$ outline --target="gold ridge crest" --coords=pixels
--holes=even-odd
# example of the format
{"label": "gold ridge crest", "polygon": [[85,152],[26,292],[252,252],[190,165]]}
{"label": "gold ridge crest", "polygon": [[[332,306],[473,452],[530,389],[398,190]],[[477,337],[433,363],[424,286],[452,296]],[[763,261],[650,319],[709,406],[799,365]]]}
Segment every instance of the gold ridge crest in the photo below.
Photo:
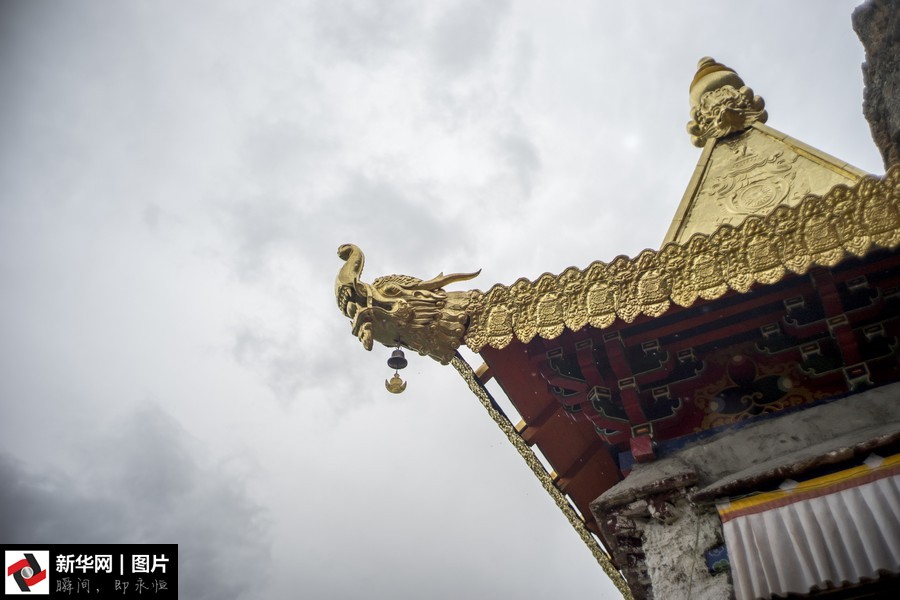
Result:
{"label": "gold ridge crest", "polygon": [[608,328],[617,318],[630,323],[640,315],[661,316],[673,304],[686,307],[697,301],[718,298],[730,290],[745,294],[755,283],[774,284],[789,273],[804,274],[814,266],[834,266],[846,256],[862,256],[875,247],[890,248],[900,247],[900,165],[893,167],[883,178],[867,176],[854,186],[837,185],[823,196],[809,195],[793,208],[782,204],[766,217],[750,216],[738,226],[723,225],[710,234],[695,234],[685,243],[670,243],[659,250],[645,250],[635,258],[620,256],[609,263],[595,262],[582,271],[571,267],[558,276],[544,274],[534,282],[521,278],[511,286],[495,285],[474,306],[463,341],[476,353],[486,346],[501,349],[516,339],[526,344],[537,335],[545,339],[556,339],[565,328],[576,331],[587,325],[597,328]]}

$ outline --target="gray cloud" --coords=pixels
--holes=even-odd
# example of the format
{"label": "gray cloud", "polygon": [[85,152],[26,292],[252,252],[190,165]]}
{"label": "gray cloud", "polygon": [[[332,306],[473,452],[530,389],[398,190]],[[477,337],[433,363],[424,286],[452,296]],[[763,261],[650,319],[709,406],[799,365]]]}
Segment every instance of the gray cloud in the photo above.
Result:
{"label": "gray cloud", "polygon": [[256,597],[245,572],[248,563],[260,569],[269,544],[265,513],[248,496],[242,485],[203,458],[196,442],[171,417],[155,406],[131,414],[117,424],[116,430],[82,439],[82,445],[61,461],[65,468],[44,465],[37,461],[25,463],[9,454],[0,454],[0,512],[6,516],[0,523],[0,539],[10,543],[50,544],[55,543],[179,543],[180,591],[186,597],[201,599]]}
{"label": "gray cloud", "polygon": [[238,364],[258,374],[283,407],[297,401],[314,402],[322,397],[322,387],[327,388],[329,397],[328,406],[338,412],[360,406],[363,398],[350,394],[350,382],[342,375],[343,368],[334,362],[334,354],[329,346],[317,343],[317,336],[314,332],[305,333],[292,329],[275,333],[267,331],[258,325],[244,323],[234,333],[233,357]]}
{"label": "gray cloud", "polygon": [[382,238],[386,248],[391,248],[416,262],[419,257],[433,255],[441,245],[447,246],[455,232],[460,232],[462,228],[446,205],[452,201],[438,195],[424,187],[416,186],[404,190],[386,181],[357,173],[348,175],[346,188],[339,195],[331,209],[351,237],[361,236],[370,237],[376,233]]}
{"label": "gray cloud", "polygon": [[384,60],[384,54],[403,46],[414,36],[421,25],[421,4],[408,0],[382,0],[361,2],[356,0],[322,0],[313,4],[312,13],[317,40],[332,56],[367,64]]}
{"label": "gray cloud", "polygon": [[[424,268],[436,258],[442,244],[449,246],[465,237],[465,230],[449,199],[439,196],[424,186],[402,189],[393,183],[358,172],[345,172],[341,189],[326,197],[305,196],[301,190],[294,198],[263,194],[225,200],[219,205],[225,243],[239,275],[252,280],[268,273],[269,261],[287,250],[302,262],[328,257],[329,262],[340,244],[351,240],[362,246],[367,253],[404,256],[413,263],[406,268]],[[339,265],[334,258],[335,274]]]}
{"label": "gray cloud", "polygon": [[513,57],[510,80],[511,90],[514,94],[521,94],[527,92],[527,86],[532,84],[534,64],[537,52],[534,40],[532,35],[521,32],[516,37],[513,52]]}
{"label": "gray cloud", "polygon": [[300,209],[287,200],[276,197],[254,196],[245,199],[233,200],[220,209],[221,223],[224,229],[226,249],[237,273],[247,281],[256,281],[269,275],[268,262],[274,252],[284,248],[303,244],[307,240],[306,233],[311,230],[306,226],[306,217]]}
{"label": "gray cloud", "polygon": [[244,163],[253,182],[277,190],[302,192],[302,185],[306,183],[313,174],[325,167],[329,166],[327,160],[337,154],[340,149],[335,140],[324,137],[322,133],[315,131],[312,124],[280,119],[274,122],[265,122],[255,123],[248,131],[242,147]]}
{"label": "gray cloud", "polygon": [[530,139],[522,134],[513,133],[498,137],[498,145],[502,154],[507,160],[510,167],[519,186],[521,195],[526,199],[530,197],[535,179],[540,172],[541,162],[538,149]]}
{"label": "gray cloud", "polygon": [[457,76],[464,74],[478,65],[488,63],[496,45],[502,22],[509,12],[509,3],[505,1],[497,1],[486,3],[469,0],[455,3],[444,9],[434,24],[430,46],[431,56],[437,66],[449,75]]}

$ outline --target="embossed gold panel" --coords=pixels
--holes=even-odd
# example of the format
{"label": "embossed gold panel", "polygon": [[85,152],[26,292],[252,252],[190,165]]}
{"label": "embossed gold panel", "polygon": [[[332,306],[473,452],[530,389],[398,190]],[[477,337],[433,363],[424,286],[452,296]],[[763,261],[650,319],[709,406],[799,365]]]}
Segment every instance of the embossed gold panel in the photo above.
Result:
{"label": "embossed gold panel", "polygon": [[750,215],[766,215],[780,205],[796,206],[807,194],[823,194],[838,184],[853,185],[861,178],[861,172],[822,153],[799,143],[763,125],[756,124],[738,135],[710,142],[711,149],[704,154],[699,175],[689,186],[666,240],[684,242],[697,233],[711,233],[721,225],[738,225]]}

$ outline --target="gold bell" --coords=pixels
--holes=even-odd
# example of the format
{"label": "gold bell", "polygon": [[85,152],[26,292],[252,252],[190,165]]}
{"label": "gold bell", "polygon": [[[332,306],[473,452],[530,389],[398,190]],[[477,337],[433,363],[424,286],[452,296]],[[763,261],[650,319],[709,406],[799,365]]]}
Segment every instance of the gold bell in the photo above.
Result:
{"label": "gold bell", "polygon": [[407,383],[402,380],[399,375],[396,371],[394,375],[389,381],[385,379],[385,386],[388,391],[392,393],[397,394],[402,393],[406,389]]}

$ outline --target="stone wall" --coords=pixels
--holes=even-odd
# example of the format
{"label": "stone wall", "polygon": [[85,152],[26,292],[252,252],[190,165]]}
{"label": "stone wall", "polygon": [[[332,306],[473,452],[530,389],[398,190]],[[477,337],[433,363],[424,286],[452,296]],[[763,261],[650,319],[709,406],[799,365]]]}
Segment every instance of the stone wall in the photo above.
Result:
{"label": "stone wall", "polygon": [[733,597],[727,573],[709,574],[703,554],[722,542],[722,529],[714,501],[742,494],[831,465],[836,467],[865,458],[868,454],[900,445],[900,382],[871,389],[804,410],[762,419],[744,426],[733,427],[652,462],[637,464],[629,475],[594,501],[591,507],[637,599],[676,600],[685,599],[726,600]]}
{"label": "stone wall", "polygon": [[726,600],[733,597],[732,585],[725,573],[710,575],[704,557],[704,551],[723,543],[720,519],[715,511],[699,510],[684,499],[679,499],[672,506],[672,510],[679,517],[667,522],[651,518],[643,523],[643,547],[646,558],[648,575],[653,584],[653,595],[656,599],[679,600]]}
{"label": "stone wall", "polygon": [[900,0],[868,0],[854,11],[852,18],[853,27],[863,44],[866,54],[866,60],[862,67],[865,85],[863,107],[864,114],[870,125],[874,141],[881,152],[886,169],[900,161]]}

